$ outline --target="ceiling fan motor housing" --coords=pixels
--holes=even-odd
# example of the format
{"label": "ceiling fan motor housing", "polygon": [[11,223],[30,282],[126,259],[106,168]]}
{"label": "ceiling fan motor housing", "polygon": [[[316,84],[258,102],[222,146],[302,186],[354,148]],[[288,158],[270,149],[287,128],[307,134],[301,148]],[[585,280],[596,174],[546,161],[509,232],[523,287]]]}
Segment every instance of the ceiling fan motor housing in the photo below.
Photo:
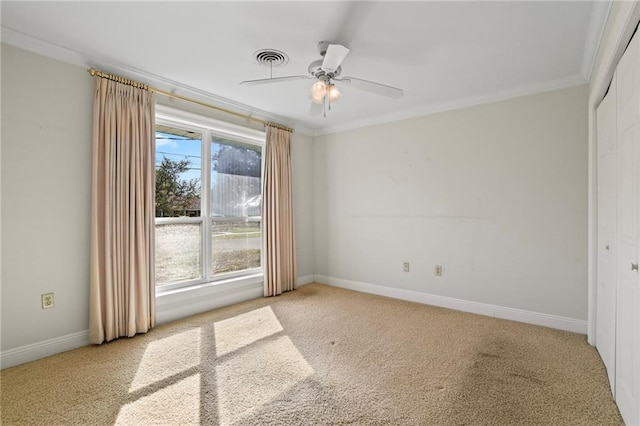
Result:
{"label": "ceiling fan motor housing", "polygon": [[308,71],[310,75],[316,78],[321,78],[322,76],[326,76],[332,79],[340,76],[342,69],[340,65],[333,73],[327,73],[322,69],[323,59],[318,60],[314,61],[308,66]]}

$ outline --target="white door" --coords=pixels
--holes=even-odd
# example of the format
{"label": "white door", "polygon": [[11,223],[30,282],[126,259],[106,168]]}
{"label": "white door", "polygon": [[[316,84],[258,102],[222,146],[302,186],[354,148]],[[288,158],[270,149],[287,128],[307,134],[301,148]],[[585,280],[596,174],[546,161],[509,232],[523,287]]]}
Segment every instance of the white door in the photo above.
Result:
{"label": "white door", "polygon": [[640,37],[636,36],[628,47],[617,68],[617,139],[618,161],[618,264],[616,340],[616,400],[621,413],[626,423],[630,425],[640,425],[640,282],[637,268],[639,249],[639,234],[640,152]]}
{"label": "white door", "polygon": [[614,76],[608,93],[597,109],[597,173],[598,225],[597,243],[598,247],[597,280],[596,333],[596,346],[606,367],[612,392],[615,398],[615,377],[616,293],[616,236],[617,202],[616,109],[616,80]]}

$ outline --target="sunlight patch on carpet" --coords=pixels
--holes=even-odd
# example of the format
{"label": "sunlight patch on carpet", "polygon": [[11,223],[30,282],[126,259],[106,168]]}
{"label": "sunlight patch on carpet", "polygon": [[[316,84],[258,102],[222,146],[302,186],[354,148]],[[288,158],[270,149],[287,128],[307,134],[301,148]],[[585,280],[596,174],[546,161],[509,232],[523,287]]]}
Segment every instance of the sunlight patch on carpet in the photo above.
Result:
{"label": "sunlight patch on carpet", "polygon": [[121,409],[116,420],[116,424],[144,425],[175,424],[198,424],[200,420],[200,374],[195,374],[180,381],[125,405]]}
{"label": "sunlight patch on carpet", "polygon": [[241,348],[249,345],[259,340],[277,333],[283,330],[282,326],[269,306],[263,308],[257,309],[231,318],[216,322],[214,325],[215,332],[216,352],[218,357],[228,354]]}
{"label": "sunlight patch on carpet", "polygon": [[200,346],[201,348],[201,332],[200,328],[194,328],[163,339],[158,340],[150,343],[146,349],[137,371],[134,379],[130,387],[129,392],[133,392],[143,388],[157,383],[179,374],[199,365],[201,361]]}
{"label": "sunlight patch on carpet", "polygon": [[216,366],[216,372],[218,391],[218,411],[221,424],[229,424],[251,414],[251,412],[259,410],[270,402],[276,399],[300,382],[311,376],[314,372],[288,336],[283,336],[276,339],[260,343],[238,353],[229,359]]}

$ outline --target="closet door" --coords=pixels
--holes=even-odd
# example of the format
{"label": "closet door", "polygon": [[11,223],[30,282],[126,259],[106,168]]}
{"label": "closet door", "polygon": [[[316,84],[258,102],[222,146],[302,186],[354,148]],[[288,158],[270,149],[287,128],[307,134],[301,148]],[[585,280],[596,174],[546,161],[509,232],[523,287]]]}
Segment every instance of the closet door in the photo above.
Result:
{"label": "closet door", "polygon": [[614,76],[608,93],[597,109],[597,183],[598,209],[598,231],[597,238],[598,256],[597,271],[596,346],[606,367],[612,393],[615,398],[615,377],[616,311],[616,235],[617,201],[616,110],[616,80]]}
{"label": "closet door", "polygon": [[616,401],[626,424],[640,424],[640,283],[638,269],[639,245],[640,234],[639,230],[640,158],[640,38],[636,35],[628,47],[617,68],[617,139],[618,161],[618,264],[616,342]]}

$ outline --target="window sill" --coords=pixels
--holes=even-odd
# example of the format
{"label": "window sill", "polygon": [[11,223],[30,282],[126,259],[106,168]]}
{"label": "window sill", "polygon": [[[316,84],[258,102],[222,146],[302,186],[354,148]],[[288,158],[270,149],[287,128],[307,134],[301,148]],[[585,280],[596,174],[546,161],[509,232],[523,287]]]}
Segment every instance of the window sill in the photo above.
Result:
{"label": "window sill", "polygon": [[230,279],[206,283],[181,288],[162,291],[158,288],[156,296],[156,324],[161,324],[229,305],[261,297],[263,296],[263,273],[253,275],[230,278]]}

